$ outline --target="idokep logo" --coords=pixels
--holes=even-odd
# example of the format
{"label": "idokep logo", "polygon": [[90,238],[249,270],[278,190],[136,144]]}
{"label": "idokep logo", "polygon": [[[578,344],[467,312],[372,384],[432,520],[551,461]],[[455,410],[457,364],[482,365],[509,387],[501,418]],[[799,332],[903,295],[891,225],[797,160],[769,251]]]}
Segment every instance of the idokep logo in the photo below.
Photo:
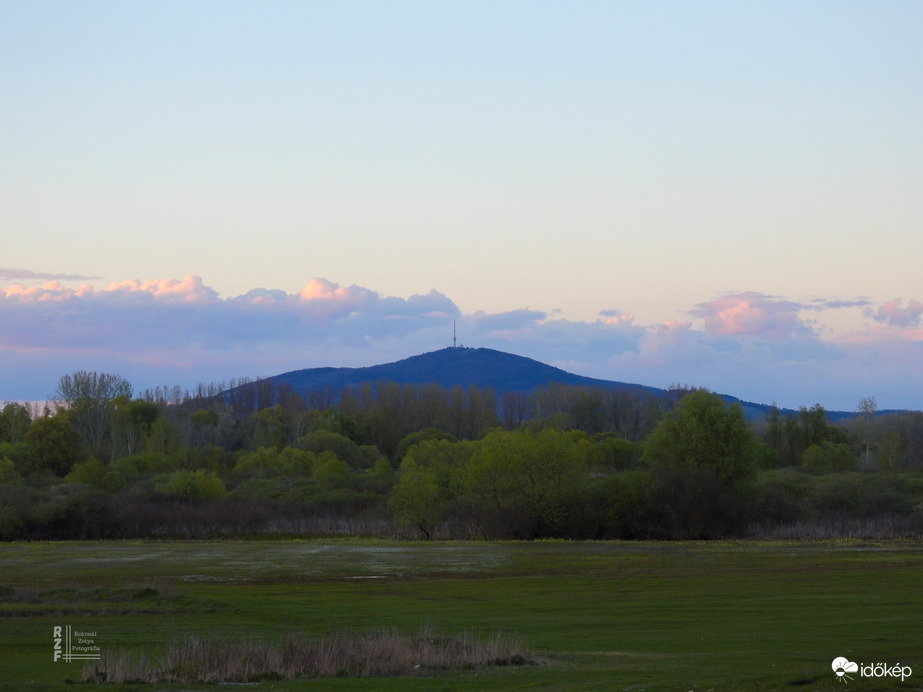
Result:
{"label": "idokep logo", "polygon": [[856,673],[858,670],[858,665],[843,657],[836,657],[832,663],[832,667],[840,682],[847,682],[853,679],[848,673]]}
{"label": "idokep logo", "polygon": [[843,657],[836,657],[831,664],[839,682],[848,682],[854,678],[850,673],[854,674],[858,673],[862,678],[884,678],[888,677],[899,678],[903,681],[913,673],[911,667],[899,664],[891,665],[886,663],[858,664]]}

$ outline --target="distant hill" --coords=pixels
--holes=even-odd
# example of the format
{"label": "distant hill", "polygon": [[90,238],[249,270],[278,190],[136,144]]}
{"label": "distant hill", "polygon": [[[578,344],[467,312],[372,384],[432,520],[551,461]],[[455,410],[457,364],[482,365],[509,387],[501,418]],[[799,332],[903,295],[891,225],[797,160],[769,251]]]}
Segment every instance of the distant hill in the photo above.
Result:
{"label": "distant hill", "polygon": [[[368,382],[388,381],[403,384],[436,384],[446,388],[461,387],[493,388],[497,395],[512,391],[527,393],[552,383],[644,393],[660,398],[667,396],[666,390],[642,385],[591,378],[577,375],[532,359],[487,348],[450,347],[386,364],[356,368],[312,368],[283,373],[267,379],[277,386],[287,384],[296,392],[305,396],[314,391],[328,390],[335,393],[349,387],[356,387]],[[732,396],[721,395],[727,402],[739,402],[748,419],[756,419],[766,414],[771,406],[742,401]],[[827,415],[831,420],[854,414],[839,414]]]}
{"label": "distant hill", "polygon": [[336,391],[368,382],[389,381],[405,384],[436,384],[446,388],[475,386],[479,388],[491,387],[498,393],[509,391],[529,392],[538,387],[554,382],[568,385],[644,391],[659,395],[664,391],[655,388],[591,378],[573,374],[528,358],[486,348],[450,347],[416,356],[390,363],[360,368],[314,368],[294,371],[267,378],[277,384],[286,383],[300,394],[329,387]]}

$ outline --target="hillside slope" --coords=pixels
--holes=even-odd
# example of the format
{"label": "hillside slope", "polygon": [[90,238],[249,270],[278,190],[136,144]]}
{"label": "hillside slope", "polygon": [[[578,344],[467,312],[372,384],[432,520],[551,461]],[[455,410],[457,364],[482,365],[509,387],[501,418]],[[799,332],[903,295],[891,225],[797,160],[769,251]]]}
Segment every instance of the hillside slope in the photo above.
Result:
{"label": "hillside slope", "polygon": [[[437,351],[417,355],[395,362],[360,368],[313,368],[287,372],[268,378],[277,386],[286,384],[303,396],[313,391],[328,390],[334,393],[348,387],[356,387],[368,382],[388,381],[403,384],[436,384],[446,388],[461,387],[493,388],[497,395],[510,391],[529,392],[552,383],[643,393],[659,398],[666,395],[665,390],[643,385],[598,379],[577,375],[529,358],[487,348],[448,347]],[[740,403],[747,417],[753,419],[765,414],[769,406],[746,402],[724,395],[727,401]]]}

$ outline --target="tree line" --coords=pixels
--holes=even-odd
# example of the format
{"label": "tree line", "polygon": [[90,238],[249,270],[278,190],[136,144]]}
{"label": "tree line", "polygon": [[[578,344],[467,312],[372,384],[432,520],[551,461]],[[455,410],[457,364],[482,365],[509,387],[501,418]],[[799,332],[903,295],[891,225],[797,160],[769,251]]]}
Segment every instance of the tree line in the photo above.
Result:
{"label": "tree line", "polygon": [[337,392],[322,389],[302,395],[264,379],[181,388],[158,388],[137,394],[120,375],[82,371],[60,377],[53,400],[42,409],[9,402],[0,411],[0,540],[212,535],[358,533],[427,537],[689,539],[735,536],[918,535],[923,532],[923,412],[877,414],[873,398],[862,399],[855,417],[833,425],[820,405],[786,413],[774,408],[761,421],[747,422],[740,408],[705,390],[674,385],[664,398],[642,391],[616,391],[551,384],[530,393],[495,393],[490,389],[371,383]]}

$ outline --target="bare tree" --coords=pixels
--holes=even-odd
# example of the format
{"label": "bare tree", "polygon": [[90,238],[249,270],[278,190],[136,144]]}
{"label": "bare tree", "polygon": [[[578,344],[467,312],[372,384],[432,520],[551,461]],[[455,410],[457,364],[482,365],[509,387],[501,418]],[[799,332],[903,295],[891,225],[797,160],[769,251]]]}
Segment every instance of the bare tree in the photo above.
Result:
{"label": "bare tree", "polygon": [[502,393],[500,399],[502,423],[506,430],[512,430],[518,427],[526,418],[528,410],[528,397],[523,391],[507,391]]}
{"label": "bare tree", "polygon": [[132,388],[129,382],[119,375],[86,371],[78,371],[70,375],[65,375],[60,378],[53,398],[58,408],[67,410],[74,427],[82,436],[88,446],[90,453],[99,458],[103,458],[103,452],[112,417],[112,401],[119,397],[132,398]]}
{"label": "bare tree", "polygon": [[870,450],[873,434],[873,425],[877,410],[877,402],[874,396],[866,396],[859,400],[857,410],[863,421],[862,435],[865,446],[865,456],[864,465],[867,469],[871,467],[871,455]]}

